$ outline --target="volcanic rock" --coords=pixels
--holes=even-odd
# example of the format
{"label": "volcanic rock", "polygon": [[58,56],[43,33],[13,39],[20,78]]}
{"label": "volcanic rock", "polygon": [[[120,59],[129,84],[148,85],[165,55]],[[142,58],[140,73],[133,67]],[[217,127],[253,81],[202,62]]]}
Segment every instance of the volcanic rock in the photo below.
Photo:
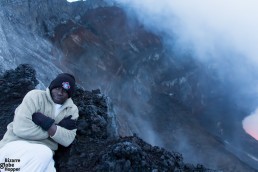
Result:
{"label": "volcanic rock", "polygon": [[[103,171],[112,171],[116,172],[127,171],[214,171],[208,169],[201,165],[184,164],[182,155],[179,153],[171,152],[159,147],[150,145],[135,135],[128,137],[122,137],[118,136],[115,122],[115,114],[110,111],[109,105],[110,100],[103,94],[99,90],[87,91],[82,88],[77,87],[73,99],[79,110],[78,128],[76,138],[72,144],[67,148],[60,146],[54,157],[55,158],[57,171],[63,172],[72,171],[82,172]],[[1,139],[5,132],[7,124],[12,121],[15,108],[20,104],[25,94],[29,91],[35,88],[38,83],[35,70],[29,65],[24,64],[19,66],[15,69],[6,71],[3,75],[0,76],[0,87],[1,92],[0,103],[1,117],[0,133]]]}

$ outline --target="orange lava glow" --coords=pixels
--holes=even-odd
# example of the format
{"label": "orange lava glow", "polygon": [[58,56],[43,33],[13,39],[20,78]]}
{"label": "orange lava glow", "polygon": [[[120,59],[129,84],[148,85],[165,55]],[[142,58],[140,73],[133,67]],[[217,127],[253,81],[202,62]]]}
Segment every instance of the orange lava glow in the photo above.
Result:
{"label": "orange lava glow", "polygon": [[258,140],[258,110],[255,111],[255,112],[245,118],[244,119],[242,122],[243,128],[247,134],[248,134],[257,140]]}

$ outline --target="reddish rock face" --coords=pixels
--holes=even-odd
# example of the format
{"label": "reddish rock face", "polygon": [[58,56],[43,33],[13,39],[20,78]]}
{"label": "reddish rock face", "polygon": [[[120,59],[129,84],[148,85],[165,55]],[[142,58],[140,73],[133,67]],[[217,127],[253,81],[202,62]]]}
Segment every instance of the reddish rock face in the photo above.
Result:
{"label": "reddish rock face", "polygon": [[[121,68],[126,68],[124,61],[130,59],[135,61],[140,60],[137,56],[141,53],[146,53],[150,48],[161,49],[162,45],[160,39],[155,35],[144,30],[144,28],[135,21],[133,25],[129,25],[128,19],[125,14],[120,8],[114,7],[106,7],[87,11],[81,18],[80,21],[76,22],[70,20],[63,24],[58,25],[54,30],[54,36],[52,39],[55,45],[61,49],[64,55],[64,59],[62,59],[63,66],[69,66],[67,62],[71,62],[75,63],[79,61],[80,64],[86,63],[90,63],[101,71],[107,72],[111,74],[116,74]],[[98,61],[98,63],[94,62]]]}

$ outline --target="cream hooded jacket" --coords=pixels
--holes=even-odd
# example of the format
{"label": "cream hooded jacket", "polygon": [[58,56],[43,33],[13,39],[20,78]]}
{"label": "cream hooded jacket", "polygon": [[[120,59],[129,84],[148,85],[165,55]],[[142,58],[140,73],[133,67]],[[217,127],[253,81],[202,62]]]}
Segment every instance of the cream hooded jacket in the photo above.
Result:
{"label": "cream hooded jacket", "polygon": [[26,140],[33,143],[38,143],[43,144],[49,147],[53,151],[57,150],[58,146],[58,143],[66,147],[70,145],[73,141],[75,137],[76,133],[76,129],[72,130],[68,130],[64,128],[57,125],[57,129],[55,134],[51,137],[49,136],[47,131],[41,130],[43,129],[32,121],[32,114],[36,112],[40,112],[49,117],[55,120],[55,124],[57,124],[64,118],[72,115],[72,119],[77,119],[79,115],[78,114],[78,108],[73,102],[71,98],[67,99],[65,103],[62,105],[61,110],[55,118],[55,104],[52,99],[50,93],[50,91],[47,87],[46,91],[40,90],[33,90],[27,93],[24,98],[21,104],[16,108],[13,122],[9,123],[7,127],[7,131],[4,136],[0,143],[0,148],[4,146],[8,142],[19,140]]}

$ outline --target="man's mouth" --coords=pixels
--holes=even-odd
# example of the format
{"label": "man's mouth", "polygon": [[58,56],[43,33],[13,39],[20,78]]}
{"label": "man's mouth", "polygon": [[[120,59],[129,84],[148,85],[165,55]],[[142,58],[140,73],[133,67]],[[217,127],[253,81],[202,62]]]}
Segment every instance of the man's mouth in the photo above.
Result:
{"label": "man's mouth", "polygon": [[55,100],[62,100],[62,98],[60,97],[54,97]]}

